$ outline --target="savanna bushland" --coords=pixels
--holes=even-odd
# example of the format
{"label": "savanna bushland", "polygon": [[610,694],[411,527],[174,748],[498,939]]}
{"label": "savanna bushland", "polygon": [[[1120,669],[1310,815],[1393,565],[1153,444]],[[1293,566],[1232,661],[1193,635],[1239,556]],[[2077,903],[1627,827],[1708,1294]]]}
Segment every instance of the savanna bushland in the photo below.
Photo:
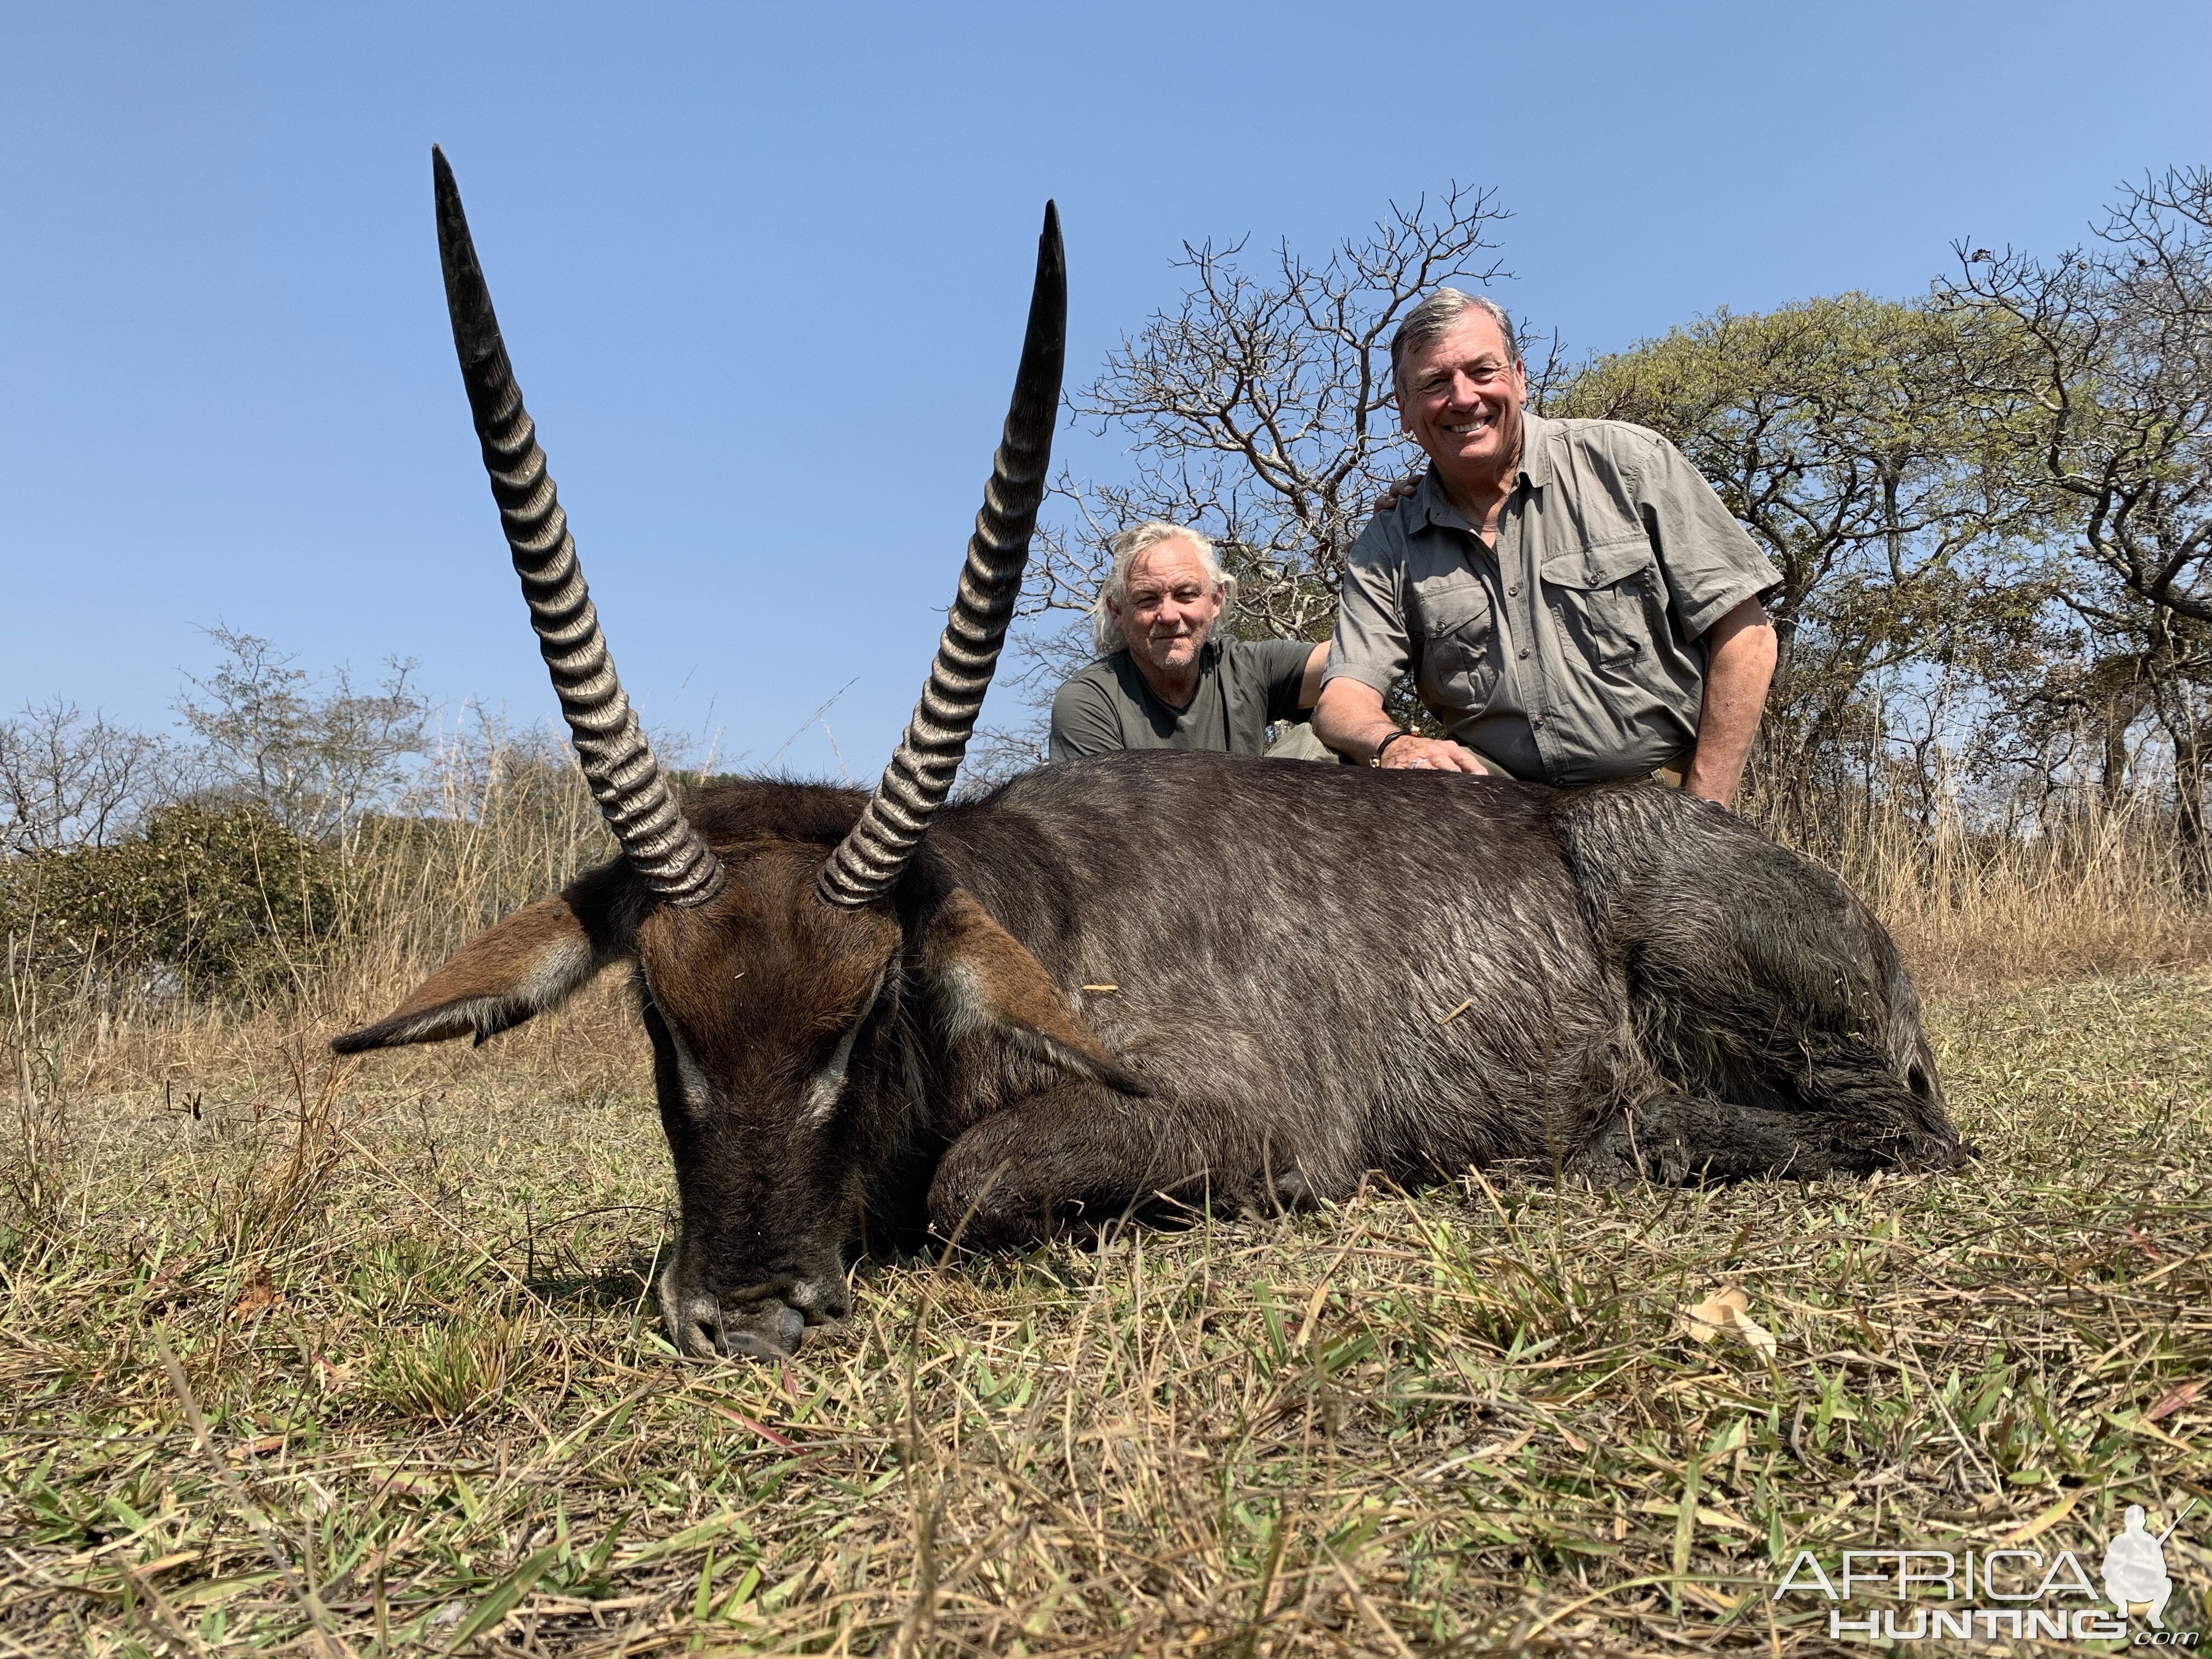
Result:
{"label": "savanna bushland", "polygon": [[[1963,1174],[1852,1182],[1594,1193],[1478,1172],[1417,1194],[1376,1183],[1328,1212],[981,1258],[961,1253],[856,1265],[854,1317],[777,1366],[679,1360],[649,1299],[673,1198],[638,1024],[620,977],[494,1042],[332,1062],[327,1037],[380,1013],[462,939],[611,850],[563,748],[544,735],[436,724],[402,665],[370,686],[307,674],[264,640],[220,634],[224,667],[180,690],[175,732],[135,732],[58,701],[0,722],[1,1085],[12,1097],[0,1185],[0,1645],[15,1654],[715,1652],[1230,1655],[1832,1650],[1824,1601],[1771,1592],[1799,1549],[2075,1550],[2090,1573],[2132,1503],[2160,1530],[2212,1480],[2212,1152],[2205,723],[2212,714],[2212,179],[2179,170],[2125,188],[2075,248],[2025,252],[1968,240],[1923,295],[1820,297],[1759,316],[1715,313],[1620,354],[1531,353],[1543,409],[1640,421],[1680,443],[1778,563],[1783,663],[1743,810],[1849,876],[1894,930],[1922,986],[1954,1115],[1982,1157]],[[1423,289],[1501,277],[1504,213],[1472,191],[1399,212],[1319,259],[1194,246],[1185,301],[1133,333],[1071,404],[1128,450],[1114,483],[1068,478],[1030,590],[1032,686],[1066,663],[1106,534],[1142,516],[1202,524],[1243,579],[1237,629],[1326,638],[1335,574],[1376,490],[1406,471],[1382,347]],[[2203,1628],[2212,1517],[2200,1503],[2166,1540],[2170,1628]],[[1014,723],[988,761],[1025,764],[1036,734]]]}

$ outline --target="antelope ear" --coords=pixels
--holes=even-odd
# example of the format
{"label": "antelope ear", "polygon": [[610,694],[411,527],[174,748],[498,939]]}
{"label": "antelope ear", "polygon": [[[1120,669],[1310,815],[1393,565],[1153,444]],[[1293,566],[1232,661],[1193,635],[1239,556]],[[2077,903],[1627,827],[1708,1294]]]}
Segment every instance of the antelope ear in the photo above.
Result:
{"label": "antelope ear", "polygon": [[1147,1097],[1152,1090],[1127,1071],[1085,1027],[1034,956],[983,909],[964,888],[954,888],[927,926],[922,942],[922,971],[950,994],[957,1025],[996,1029],[1067,1070],[1133,1097]]}
{"label": "antelope ear", "polygon": [[396,1010],[375,1024],[334,1038],[330,1046],[340,1054],[473,1035],[477,1043],[557,1006],[608,965],[632,953],[629,930],[615,926],[613,896],[605,866],[580,878],[563,892],[536,902],[476,938],[438,969]]}

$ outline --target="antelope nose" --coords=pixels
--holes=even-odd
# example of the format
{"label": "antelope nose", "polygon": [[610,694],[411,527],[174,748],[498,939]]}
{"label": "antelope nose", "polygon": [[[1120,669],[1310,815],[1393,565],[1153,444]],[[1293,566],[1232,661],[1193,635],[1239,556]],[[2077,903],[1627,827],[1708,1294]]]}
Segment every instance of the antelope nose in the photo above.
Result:
{"label": "antelope nose", "polygon": [[795,1283],[785,1294],[789,1304],[801,1312],[807,1324],[838,1322],[850,1316],[851,1297],[842,1276],[823,1279]]}
{"label": "antelope nose", "polygon": [[724,1356],[774,1359],[787,1358],[797,1352],[806,1322],[799,1310],[782,1301],[770,1301],[724,1315],[719,1322],[715,1345]]}

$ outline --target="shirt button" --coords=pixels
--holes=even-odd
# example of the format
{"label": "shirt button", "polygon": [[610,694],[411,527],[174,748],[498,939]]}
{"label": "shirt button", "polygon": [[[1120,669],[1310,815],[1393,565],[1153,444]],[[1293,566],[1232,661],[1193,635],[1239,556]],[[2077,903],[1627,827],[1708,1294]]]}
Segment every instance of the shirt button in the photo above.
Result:
{"label": "shirt button", "polygon": [[1517,597],[1520,591],[1518,585],[1509,586],[1509,596]]}
{"label": "shirt button", "polygon": [[1523,648],[1519,651],[1518,655],[1521,659],[1526,659],[1530,656],[1529,649]]}

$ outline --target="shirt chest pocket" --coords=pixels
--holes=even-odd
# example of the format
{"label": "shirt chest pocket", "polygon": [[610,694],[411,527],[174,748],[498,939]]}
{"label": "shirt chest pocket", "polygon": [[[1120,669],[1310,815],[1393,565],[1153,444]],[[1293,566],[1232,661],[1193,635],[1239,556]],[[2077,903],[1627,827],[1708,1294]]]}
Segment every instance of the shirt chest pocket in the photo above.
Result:
{"label": "shirt chest pocket", "polygon": [[1540,567],[1544,596],[1565,647],[1600,666],[1619,667],[1650,653],[1654,617],[1660,607],[1657,569],[1649,540],[1640,531],[1548,553]]}
{"label": "shirt chest pocket", "polygon": [[1416,684],[1424,702],[1439,714],[1479,714],[1488,707],[1502,675],[1502,641],[1495,624],[1492,599],[1486,585],[1471,573],[1455,572],[1439,581],[1423,584],[1419,597],[1422,637]]}

